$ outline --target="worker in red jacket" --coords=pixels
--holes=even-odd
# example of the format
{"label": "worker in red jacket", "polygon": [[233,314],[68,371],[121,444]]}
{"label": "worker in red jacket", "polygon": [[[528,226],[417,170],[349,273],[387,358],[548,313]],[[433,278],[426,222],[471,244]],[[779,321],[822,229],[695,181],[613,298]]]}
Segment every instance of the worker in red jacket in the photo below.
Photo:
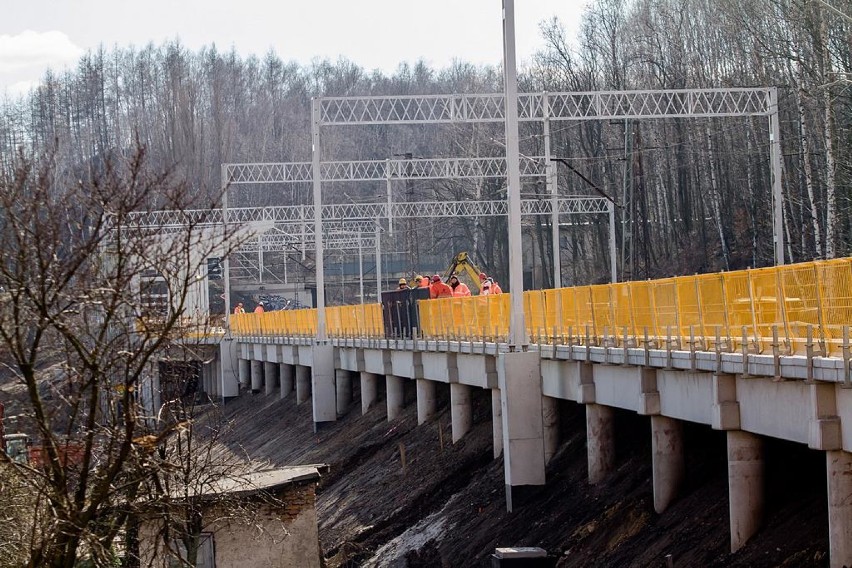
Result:
{"label": "worker in red jacket", "polygon": [[436,274],[432,276],[432,282],[430,286],[430,298],[433,299],[453,297],[453,291],[451,287],[441,281],[441,277]]}

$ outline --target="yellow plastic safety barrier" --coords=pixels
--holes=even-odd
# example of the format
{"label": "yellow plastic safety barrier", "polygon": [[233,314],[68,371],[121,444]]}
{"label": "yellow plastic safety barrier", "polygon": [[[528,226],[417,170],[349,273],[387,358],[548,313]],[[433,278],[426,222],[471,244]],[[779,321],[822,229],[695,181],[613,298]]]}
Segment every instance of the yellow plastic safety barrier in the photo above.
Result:
{"label": "yellow plastic safety barrier", "polygon": [[[809,333],[814,352],[838,353],[842,348],[844,328],[852,326],[852,258],[766,268],[634,282],[524,292],[524,306],[527,332],[532,342],[553,343],[577,342],[628,341],[640,346],[646,339],[659,347],[667,343],[684,348],[692,344],[696,349],[733,351],[743,349],[800,353],[807,349]],[[504,294],[419,301],[420,333],[426,338],[481,341],[505,341],[508,336],[511,295]],[[316,334],[316,309],[306,309],[230,316],[231,332],[241,336],[311,336]],[[385,332],[381,304],[331,307],[325,310],[329,337],[384,337]]]}

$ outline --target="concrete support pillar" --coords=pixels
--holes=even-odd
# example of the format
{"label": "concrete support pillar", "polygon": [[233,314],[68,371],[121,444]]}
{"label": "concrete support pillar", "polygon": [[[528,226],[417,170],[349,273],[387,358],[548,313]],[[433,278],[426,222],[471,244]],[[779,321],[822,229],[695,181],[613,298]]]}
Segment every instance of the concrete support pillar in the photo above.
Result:
{"label": "concrete support pillar", "polygon": [[514,505],[525,501],[529,493],[527,486],[545,485],[544,437],[542,417],[541,362],[539,353],[532,351],[516,351],[498,355],[497,365],[498,383],[501,396],[504,476],[508,511],[512,513]]}
{"label": "concrete support pillar", "polygon": [[678,420],[662,416],[651,416],[652,438],[652,462],[654,507],[657,514],[665,511],[678,495],[685,476],[685,461],[683,439],[683,424]]}
{"label": "concrete support pillar", "polygon": [[280,384],[279,395],[282,399],[288,396],[293,391],[295,382],[295,366],[281,362],[279,365],[279,370]]}
{"label": "concrete support pillar", "polygon": [[[312,346],[311,388],[314,428],[315,432],[321,423],[337,421],[337,394],[335,377],[334,348],[330,343],[319,343]],[[350,385],[350,399],[351,397],[351,383]]]}
{"label": "concrete support pillar", "polygon": [[296,365],[295,371],[296,385],[296,403],[301,404],[307,402],[311,397],[311,378],[310,367],[303,365]]}
{"label": "concrete support pillar", "polygon": [[427,421],[435,415],[437,408],[437,400],[436,396],[437,390],[437,386],[435,382],[425,379],[417,379],[416,383],[417,393],[417,407],[418,425],[421,425]]}
{"label": "concrete support pillar", "polygon": [[211,395],[214,400],[218,400],[222,395],[222,364],[221,359],[218,357],[214,359],[212,366],[212,375],[211,380],[212,382]]}
{"label": "concrete support pillar", "polygon": [[378,374],[367,372],[360,372],[361,410],[362,408],[362,414],[366,414],[369,410],[378,401]]}
{"label": "concrete support pillar", "polygon": [[387,417],[388,421],[394,420],[402,413],[404,406],[404,385],[403,378],[393,375],[388,374],[386,377],[386,391]]}
{"label": "concrete support pillar", "polygon": [[586,409],[588,471],[589,483],[594,484],[599,483],[613,470],[615,463],[614,413],[611,407],[595,404],[587,404]]}
{"label": "concrete support pillar", "polygon": [[744,431],[727,431],[727,441],[731,552],[737,552],[756,533],[763,519],[764,503],[764,469],[763,440],[758,436]]}
{"label": "concrete support pillar", "polygon": [[545,464],[549,463],[559,446],[559,426],[558,399],[546,396],[542,396],[542,418],[544,438],[544,454]]}
{"label": "concrete support pillar", "polygon": [[830,564],[831,568],[852,567],[852,453],[841,451],[827,451],[826,455],[827,475]]}
{"label": "concrete support pillar", "polygon": [[338,417],[345,415],[348,411],[352,400],[352,380],[349,371],[338,369],[335,372],[336,394],[336,408]]}
{"label": "concrete support pillar", "polygon": [[492,429],[493,433],[493,456],[495,459],[501,456],[503,452],[503,434],[502,411],[500,390],[497,388],[491,390]]}
{"label": "concrete support pillar", "polygon": [[201,390],[205,395],[209,395],[210,391],[209,377],[209,373],[210,365],[202,363],[199,367],[200,369],[200,374]]}
{"label": "concrete support pillar", "polygon": [[458,383],[450,383],[450,390],[451,418],[452,428],[452,441],[454,443],[461,439],[470,429],[472,425],[472,416],[471,387]]}
{"label": "concrete support pillar", "polygon": [[246,359],[239,359],[239,386],[248,389],[251,385],[251,361]]}
{"label": "concrete support pillar", "polygon": [[[217,369],[215,379],[217,383],[216,393],[218,398],[224,399],[239,396],[239,391],[242,363],[237,354],[238,350],[238,344],[232,339],[223,339],[220,344],[219,355],[216,359],[217,363]],[[248,369],[246,369],[246,377],[248,377]]]}
{"label": "concrete support pillar", "polygon": [[216,380],[216,361],[215,358],[207,364],[202,367],[206,370],[205,385],[205,394],[210,400],[215,400],[216,396],[215,394]]}
{"label": "concrete support pillar", "polygon": [[251,390],[253,394],[259,393],[263,387],[264,375],[263,377],[264,367],[264,362],[257,360],[251,360]]}
{"label": "concrete support pillar", "polygon": [[278,367],[279,367],[278,363],[272,362],[264,362],[264,382],[265,394],[269,395],[279,386]]}

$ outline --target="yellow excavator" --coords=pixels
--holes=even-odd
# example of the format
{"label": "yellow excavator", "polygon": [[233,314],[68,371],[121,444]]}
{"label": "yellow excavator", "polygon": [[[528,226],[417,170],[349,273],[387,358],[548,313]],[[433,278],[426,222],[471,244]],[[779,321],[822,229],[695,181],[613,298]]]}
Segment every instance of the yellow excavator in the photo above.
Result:
{"label": "yellow excavator", "polygon": [[482,286],[479,276],[481,270],[473,262],[470,258],[467,252],[460,252],[454,256],[448,268],[444,274],[444,282],[448,281],[453,274],[459,276],[462,270],[467,273],[473,285],[481,292]]}

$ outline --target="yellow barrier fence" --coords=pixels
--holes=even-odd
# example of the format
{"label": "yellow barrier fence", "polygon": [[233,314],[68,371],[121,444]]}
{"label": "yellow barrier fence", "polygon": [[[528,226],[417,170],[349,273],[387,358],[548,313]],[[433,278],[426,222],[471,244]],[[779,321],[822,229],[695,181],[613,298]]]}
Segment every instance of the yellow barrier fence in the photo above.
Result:
{"label": "yellow barrier fence", "polygon": [[[524,292],[524,307],[527,330],[532,342],[554,343],[574,342],[599,344],[604,340],[641,345],[646,338],[657,347],[669,342],[681,348],[737,350],[743,349],[800,353],[806,351],[809,332],[815,353],[837,354],[842,348],[843,328],[852,325],[852,258],[766,268],[634,282]],[[511,294],[419,301],[420,334],[426,338],[481,341],[505,341],[508,335]],[[316,334],[316,309],[307,309],[231,316],[231,330],[238,335],[278,335],[311,336]],[[385,337],[381,304],[327,307],[328,336],[333,337]]]}
{"label": "yellow barrier fence", "polygon": [[[524,292],[524,307],[527,330],[532,342],[553,343],[584,342],[587,334],[594,345],[606,340],[620,343],[626,339],[634,345],[642,345],[647,334],[649,342],[661,347],[667,341],[686,350],[691,345],[704,350],[738,350],[745,348],[762,352],[776,348],[781,352],[805,353],[809,329],[814,353],[838,354],[842,348],[843,327],[852,326],[852,258],[775,267],[645,281]],[[496,296],[445,299],[419,302],[422,333],[426,338],[502,341],[508,336],[510,293]]]}
{"label": "yellow barrier fence", "polygon": [[[239,336],[278,336],[311,337],[316,336],[317,324],[317,309],[299,309],[267,312],[260,314],[251,313],[230,315],[230,326],[233,334]],[[326,309],[327,333],[329,337],[384,337],[384,328],[380,304],[359,305],[330,307]]]}

